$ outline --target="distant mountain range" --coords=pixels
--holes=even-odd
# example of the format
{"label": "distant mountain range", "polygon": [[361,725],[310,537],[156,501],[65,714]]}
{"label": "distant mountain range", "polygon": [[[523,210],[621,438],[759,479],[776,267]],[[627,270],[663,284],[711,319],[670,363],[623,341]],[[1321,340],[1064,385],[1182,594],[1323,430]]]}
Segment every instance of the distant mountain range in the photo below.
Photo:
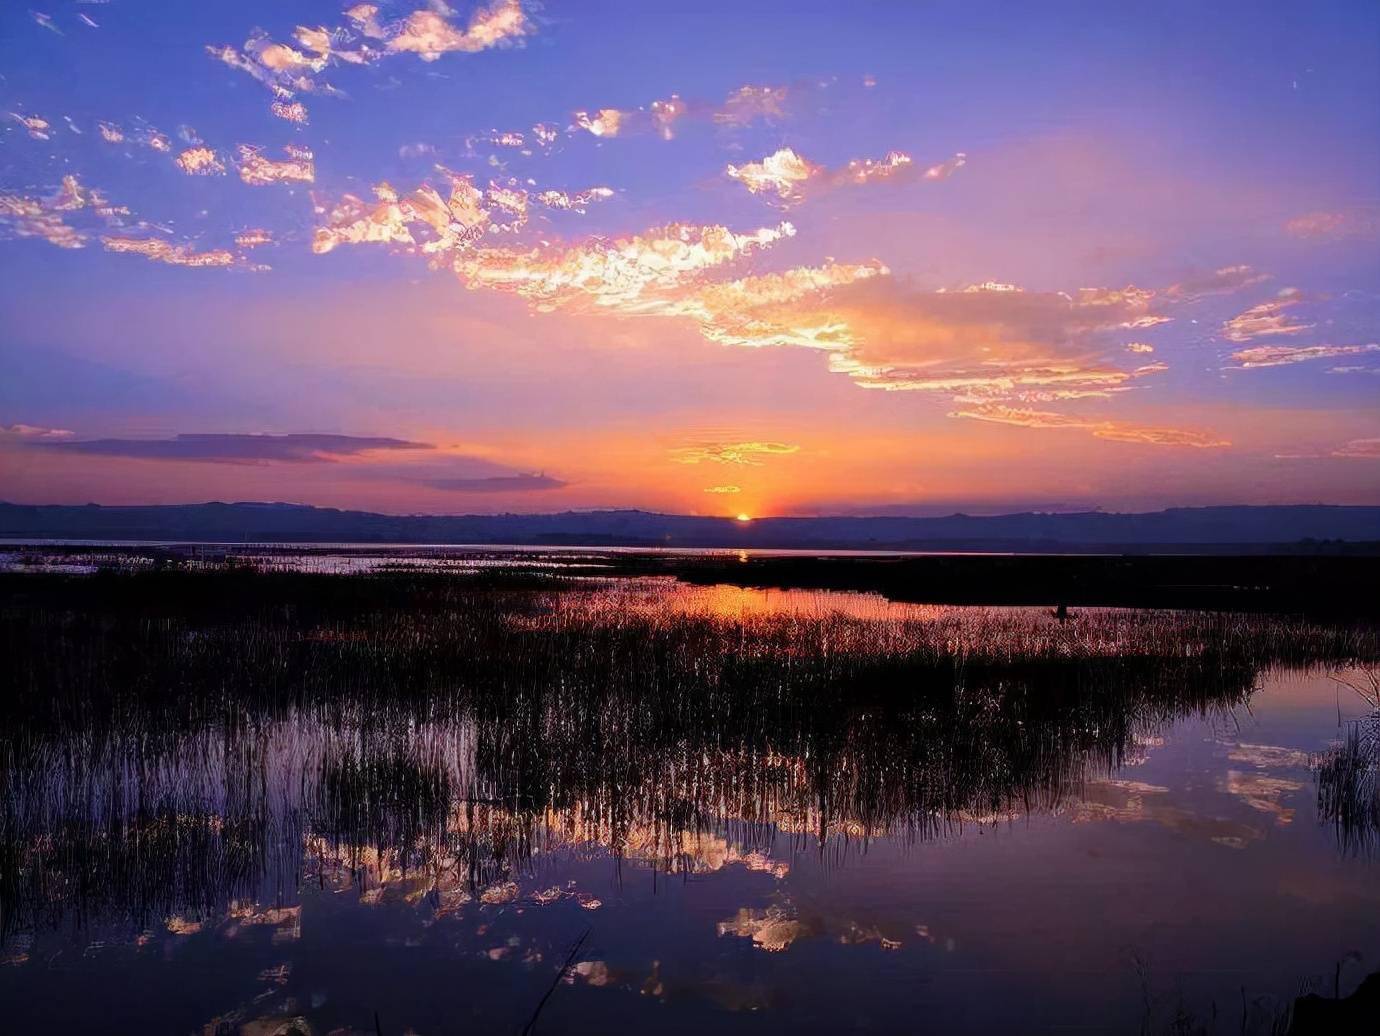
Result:
{"label": "distant mountain range", "polygon": [[1150,513],[1023,513],[991,516],[903,517],[778,517],[742,522],[724,518],[662,514],[633,510],[575,511],[536,515],[403,516],[275,503],[215,503],[170,506],[24,505],[0,503],[0,537],[16,539],[180,541],[235,543],[369,543],[609,546],[1045,552],[1087,551],[1142,552],[1154,550],[1256,552],[1274,549],[1297,551],[1380,548],[1380,507],[1315,505],[1176,508]]}

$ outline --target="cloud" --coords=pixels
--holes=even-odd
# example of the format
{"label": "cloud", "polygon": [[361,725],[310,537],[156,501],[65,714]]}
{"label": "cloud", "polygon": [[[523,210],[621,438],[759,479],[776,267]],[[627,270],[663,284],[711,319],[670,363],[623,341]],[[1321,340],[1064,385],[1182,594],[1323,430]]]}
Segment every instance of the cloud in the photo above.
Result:
{"label": "cloud", "polygon": [[87,235],[73,227],[57,212],[46,209],[42,201],[19,195],[0,194],[0,223],[11,229],[15,236],[23,238],[34,237],[42,238],[54,246],[66,249],[78,249],[85,246]]}
{"label": "cloud", "polygon": [[99,132],[104,141],[108,143],[119,143],[125,140],[124,132],[121,127],[115,124],[107,122],[100,122],[98,125]]}
{"label": "cloud", "polygon": [[618,135],[624,124],[630,117],[629,113],[614,109],[601,109],[591,114],[585,111],[578,111],[573,114],[576,126],[597,137],[613,137]]}
{"label": "cloud", "polygon": [[244,183],[255,186],[267,185],[279,182],[294,182],[309,183],[314,182],[314,165],[312,151],[296,145],[286,145],[284,150],[288,156],[285,160],[274,160],[263,157],[258,148],[241,144],[238,149],[239,157],[239,176]]}
{"label": "cloud", "polygon": [[301,102],[276,100],[270,104],[270,112],[276,117],[300,125],[308,125],[308,110]]}
{"label": "cloud", "polygon": [[69,430],[36,426],[20,423],[7,426],[0,425],[0,441],[7,440],[17,440],[23,442],[39,442],[59,441],[72,438],[74,433]]}
{"label": "cloud", "polygon": [[741,492],[740,487],[733,485],[717,485],[704,488],[704,492],[711,494],[736,494]]}
{"label": "cloud", "polygon": [[573,124],[569,130],[587,132],[596,137],[607,138],[654,132],[665,140],[674,139],[678,124],[685,120],[708,121],[726,130],[743,129],[759,121],[770,122],[785,121],[800,103],[828,84],[812,81],[789,85],[744,85],[732,91],[722,103],[684,99],[675,93],[641,107],[626,109],[609,107],[572,112]]}
{"label": "cloud", "polygon": [[1302,302],[1302,294],[1296,288],[1284,288],[1276,298],[1252,307],[1225,322],[1222,326],[1222,335],[1232,342],[1245,342],[1257,337],[1298,333],[1309,329],[1314,325],[1297,322],[1291,313],[1284,312]]}
{"label": "cloud", "polygon": [[50,138],[51,126],[44,118],[34,115],[24,115],[14,112],[8,112],[10,118],[24,127],[29,136],[34,139],[47,142]]}
{"label": "cloud", "polygon": [[84,248],[90,234],[67,221],[75,216],[93,216],[107,225],[118,225],[129,212],[127,208],[111,204],[99,189],[85,187],[74,174],[64,176],[56,193],[47,198],[35,198],[14,194],[0,194],[0,224],[9,228],[17,238],[38,237],[57,247],[71,249]]}
{"label": "cloud", "polygon": [[882,181],[933,180],[945,179],[966,163],[966,156],[961,153],[946,162],[919,169],[909,155],[896,151],[889,152],[882,160],[856,159],[832,171],[805,158],[787,146],[757,162],[726,166],[725,175],[743,184],[753,194],[773,195],[784,204],[799,203],[810,193],[817,193],[846,186],[858,186]]}
{"label": "cloud", "polygon": [[261,228],[249,228],[237,234],[234,241],[238,247],[246,250],[274,243],[274,238],[271,231]]}
{"label": "cloud", "polygon": [[342,244],[391,243],[419,249],[424,254],[440,256],[473,246],[491,227],[491,210],[486,204],[487,198],[468,175],[452,175],[448,197],[443,198],[437,190],[426,183],[405,198],[385,182],[374,187],[376,202],[368,203],[353,195],[345,195],[327,214],[327,222],[314,231],[312,251],[317,254],[326,254]]}
{"label": "cloud", "polygon": [[225,171],[225,166],[213,149],[203,146],[187,148],[176,158],[176,163],[181,170],[189,175],[222,175]]}
{"label": "cloud", "polygon": [[213,434],[180,434],[170,439],[124,439],[118,438],[34,443],[51,449],[79,454],[144,459],[217,463],[248,463],[267,462],[322,463],[379,451],[433,450],[429,444],[391,438],[320,434]]}
{"label": "cloud", "polygon": [[1071,415],[1007,407],[997,404],[985,404],[981,406],[953,411],[950,416],[1032,428],[1086,430],[1096,437],[1122,442],[1152,445],[1184,446],[1200,448],[1213,448],[1230,446],[1230,442],[1201,431],[1137,425],[1108,419],[1080,417]]}
{"label": "cloud", "polygon": [[1130,342],[1125,347],[1126,351],[1137,354],[1147,354],[1155,352],[1154,346],[1147,343],[1139,342]]}
{"label": "cloud", "polygon": [[566,488],[568,482],[540,473],[525,473],[512,475],[465,478],[438,478],[421,480],[421,484],[434,489],[463,493],[493,493],[542,491]]}
{"label": "cloud", "polygon": [[1295,217],[1286,222],[1284,229],[1290,236],[1306,240],[1327,241],[1374,237],[1380,234],[1380,213],[1363,210],[1347,211],[1317,211]]}
{"label": "cloud", "polygon": [[556,190],[546,190],[533,195],[533,200],[551,209],[584,213],[590,204],[613,197],[615,193],[610,187],[593,187],[571,194]]}
{"label": "cloud", "polygon": [[1230,357],[1244,369],[1288,365],[1313,360],[1372,353],[1380,350],[1380,344],[1370,343],[1363,345],[1321,345],[1297,347],[1280,345],[1259,346],[1233,352]]}
{"label": "cloud", "polygon": [[741,166],[727,165],[725,175],[743,184],[749,192],[756,194],[773,193],[785,202],[802,198],[804,185],[810,180],[824,176],[825,169],[807,160],[788,147],[779,150],[756,163],[747,163]]}
{"label": "cloud", "polygon": [[1380,459],[1380,438],[1364,438],[1351,440],[1334,450],[1331,455],[1335,457],[1373,459]]}
{"label": "cloud", "polygon": [[142,255],[149,260],[170,265],[192,267],[227,267],[235,265],[238,261],[234,253],[221,249],[199,252],[185,245],[178,245],[159,239],[106,236],[101,239],[106,250],[115,253],[125,253]]}
{"label": "cloud", "polygon": [[740,234],[718,225],[670,224],[629,238],[527,249],[480,249],[455,255],[451,267],[467,287],[481,287],[516,294],[544,310],[582,303],[634,313],[654,312],[704,272],[771,245],[795,233],[793,225],[785,223]]}
{"label": "cloud", "polygon": [[35,23],[48,30],[58,35],[64,35],[61,30],[54,22],[51,16],[45,13],[30,10],[30,14]]}
{"label": "cloud", "polygon": [[704,463],[713,463],[754,466],[760,466],[763,462],[762,457],[794,454],[801,448],[797,445],[770,441],[747,441],[743,442],[703,442],[675,448],[670,451],[671,458],[678,463],[693,465]]}
{"label": "cloud", "polygon": [[855,283],[835,293],[825,308],[840,330],[835,338],[844,345],[831,356],[831,368],[867,388],[959,394],[967,400],[1018,397],[1024,402],[1105,394],[1129,387],[1131,381],[1164,371],[1164,364],[1150,364],[1127,370],[1103,358],[1116,332],[1140,324],[1149,314],[1156,293],[1142,288],[1083,289],[1075,293],[1024,291],[1009,285],[987,283],[949,291],[914,291],[888,277]]}
{"label": "cloud", "polygon": [[207,46],[208,55],[229,67],[245,73],[271,90],[283,109],[274,108],[274,115],[305,123],[305,110],[287,103],[298,93],[341,95],[340,91],[319,77],[331,65],[370,65],[399,54],[411,53],[430,63],[449,53],[472,53],[517,43],[533,31],[533,24],[523,11],[519,0],[498,0],[474,12],[464,29],[449,21],[452,12],[444,4],[433,3],[427,8],[414,10],[400,20],[385,24],[379,20],[379,6],[360,2],[343,13],[348,24],[332,28],[297,26],[291,44],[275,41],[261,32],[254,32],[239,49],[226,45]]}
{"label": "cloud", "polygon": [[532,24],[526,17],[518,0],[498,0],[490,5],[475,12],[464,30],[458,30],[442,15],[433,10],[418,10],[409,15],[395,34],[388,39],[386,49],[391,53],[408,52],[415,53],[425,61],[435,61],[446,53],[455,52],[472,53],[515,42],[532,32]]}
{"label": "cloud", "polygon": [[1192,276],[1167,288],[1164,294],[1171,300],[1193,301],[1207,296],[1232,293],[1268,280],[1271,275],[1257,271],[1249,265],[1242,264],[1219,268],[1211,272]]}
{"label": "cloud", "polygon": [[731,93],[720,108],[713,115],[713,120],[721,124],[743,127],[758,121],[777,121],[785,118],[787,106],[791,98],[790,87],[780,86],[744,85]]}

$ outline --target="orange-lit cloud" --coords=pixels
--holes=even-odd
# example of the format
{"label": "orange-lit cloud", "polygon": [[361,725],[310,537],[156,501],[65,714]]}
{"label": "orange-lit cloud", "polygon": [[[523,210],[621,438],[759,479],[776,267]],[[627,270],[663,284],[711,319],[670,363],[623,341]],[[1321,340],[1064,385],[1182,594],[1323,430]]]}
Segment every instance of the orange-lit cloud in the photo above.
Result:
{"label": "orange-lit cloud", "polygon": [[9,112],[10,118],[24,127],[29,136],[34,139],[47,142],[50,138],[51,126],[44,118],[34,115],[24,115],[14,112]]}
{"label": "orange-lit cloud", "polygon": [[1252,307],[1225,322],[1222,327],[1223,337],[1234,342],[1245,342],[1257,337],[1298,333],[1314,326],[1297,321],[1292,314],[1286,311],[1302,302],[1301,292],[1294,288],[1286,288],[1281,290],[1276,298]]}
{"label": "orange-lit cloud", "polygon": [[704,488],[704,492],[710,494],[737,494],[741,492],[740,486],[732,485],[717,485]]}
{"label": "orange-lit cloud", "polygon": [[[348,25],[335,28],[299,26],[294,31],[292,44],[275,41],[258,31],[238,49],[228,45],[208,46],[205,51],[213,58],[252,77],[271,90],[279,102],[290,102],[296,93],[341,94],[339,90],[318,77],[332,64],[370,65],[391,56],[410,53],[430,63],[449,53],[473,53],[518,42],[532,31],[533,25],[524,13],[519,0],[495,0],[490,5],[476,10],[463,28],[449,21],[453,13],[442,3],[413,11],[398,21],[385,24],[379,20],[379,6],[360,2],[343,13]],[[289,106],[273,113],[295,121],[305,121],[305,111]]]}
{"label": "orange-lit cloud", "polygon": [[[582,130],[598,137],[609,138],[653,131],[667,141],[674,138],[678,124],[684,120],[707,120],[725,129],[741,129],[760,121],[774,122],[785,120],[799,101],[826,84],[805,82],[789,86],[745,85],[732,91],[722,103],[685,99],[676,94],[652,101],[645,106],[630,109],[608,108],[574,111],[572,130]],[[934,167],[937,175],[946,175],[942,167]]]}
{"label": "orange-lit cloud", "polygon": [[395,35],[388,39],[386,49],[392,53],[407,52],[415,53],[425,61],[434,61],[448,52],[472,53],[511,43],[529,34],[532,27],[517,0],[498,0],[487,7],[477,10],[463,30],[456,28],[442,15],[433,10],[418,10],[406,17]]}
{"label": "orange-lit cloud", "polygon": [[57,247],[68,249],[83,248],[88,238],[87,232],[67,222],[72,215],[93,216],[108,226],[118,226],[129,213],[127,208],[112,204],[99,189],[86,187],[72,173],[64,176],[58,190],[49,198],[36,198],[14,194],[0,194],[0,225],[8,226],[17,238],[38,237]]}
{"label": "orange-lit cloud", "polygon": [[1371,238],[1380,234],[1380,213],[1366,210],[1347,211],[1322,211],[1307,213],[1291,219],[1285,224],[1285,230],[1290,236],[1307,240],[1329,241],[1353,238]]}
{"label": "orange-lit cloud", "polygon": [[573,116],[577,127],[584,130],[597,137],[613,137],[618,135],[627,117],[627,113],[614,109],[602,109],[592,113],[577,111]]}
{"label": "orange-lit cloud", "polygon": [[301,125],[306,125],[308,121],[308,113],[306,108],[301,102],[276,100],[270,104],[270,110],[273,115],[281,119]]}
{"label": "orange-lit cloud", "polygon": [[785,118],[787,104],[790,98],[790,88],[781,86],[745,85],[731,93],[720,109],[713,114],[714,121],[727,125],[745,126],[759,120],[774,121]]}
{"label": "orange-lit cloud", "polygon": [[795,232],[789,223],[740,234],[721,226],[673,224],[639,235],[602,242],[528,249],[481,249],[456,255],[451,266],[466,286],[514,293],[545,309],[585,302],[631,313],[654,311],[665,304],[667,295],[708,270],[775,243]]}
{"label": "orange-lit cloud", "polygon": [[[744,442],[704,442],[674,448],[669,453],[676,463],[695,465],[707,462],[725,464],[755,466],[762,465],[764,456],[789,455],[799,451],[799,445],[769,441],[748,441]],[[708,492],[737,492],[737,487],[718,487]]]}
{"label": "orange-lit cloud", "polygon": [[70,225],[58,212],[46,209],[42,201],[18,195],[0,193],[0,222],[9,227],[16,237],[39,237],[59,248],[76,249],[84,247],[86,235]]}
{"label": "orange-lit cloud", "polygon": [[312,151],[292,144],[284,147],[288,157],[282,161],[265,158],[257,148],[247,145],[240,145],[238,166],[241,180],[247,184],[257,186],[267,185],[279,182],[296,183],[310,183],[314,181],[315,173]]}
{"label": "orange-lit cloud", "polygon": [[235,240],[236,245],[243,249],[250,249],[274,243],[274,238],[271,231],[261,228],[249,228],[236,235]]}
{"label": "orange-lit cloud", "polygon": [[796,200],[803,196],[805,184],[812,179],[823,177],[825,173],[823,167],[810,162],[788,147],[781,149],[758,162],[726,166],[725,175],[743,184],[749,192],[757,194],[773,193],[783,201]]}
{"label": "orange-lit cloud", "polygon": [[1193,276],[1171,286],[1164,292],[1167,297],[1175,300],[1192,301],[1206,296],[1232,293],[1268,280],[1270,275],[1256,270],[1245,263],[1216,269],[1209,273]]}
{"label": "orange-lit cloud", "polygon": [[228,267],[236,264],[237,260],[233,253],[225,250],[198,252],[186,245],[176,245],[159,239],[115,237],[102,237],[102,243],[107,251],[142,255],[151,261],[179,266],[198,267]]}
{"label": "orange-lit cloud", "polygon": [[615,192],[608,187],[593,187],[573,194],[557,190],[544,190],[532,196],[535,201],[549,208],[583,213],[591,203],[613,197]]}
{"label": "orange-lit cloud", "polygon": [[909,155],[894,150],[881,159],[856,159],[839,168],[830,169],[812,162],[787,146],[757,162],[726,166],[725,175],[743,184],[751,193],[775,196],[781,202],[791,204],[801,201],[809,194],[844,186],[858,186],[877,182],[921,179],[931,181],[945,179],[966,163],[966,156],[960,153],[947,162],[919,169]]}
{"label": "orange-lit cloud", "polygon": [[1230,357],[1244,369],[1281,366],[1314,360],[1356,355],[1380,351],[1380,344],[1370,343],[1362,345],[1321,345],[1297,347],[1278,345],[1259,346],[1233,352]]}
{"label": "orange-lit cloud", "polygon": [[1121,442],[1203,448],[1226,447],[1230,442],[1201,431],[1137,425],[1108,419],[1088,418],[1064,414],[1012,408],[995,404],[985,404],[978,407],[954,411],[951,416],[973,419],[1032,428],[1085,430],[1097,437]]}
{"label": "orange-lit cloud", "polygon": [[199,146],[186,149],[176,158],[176,163],[183,172],[192,175],[219,175],[225,173],[225,166],[213,149],[203,146]]}

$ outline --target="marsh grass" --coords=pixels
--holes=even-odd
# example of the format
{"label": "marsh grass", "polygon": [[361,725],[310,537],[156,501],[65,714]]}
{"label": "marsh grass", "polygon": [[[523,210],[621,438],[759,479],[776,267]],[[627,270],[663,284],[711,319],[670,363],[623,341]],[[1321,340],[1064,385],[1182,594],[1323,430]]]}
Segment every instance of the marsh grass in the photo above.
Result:
{"label": "marsh grass", "polygon": [[174,914],[216,917],[240,900],[291,900],[301,883],[415,881],[429,895],[460,895],[537,866],[552,852],[609,852],[671,872],[692,872],[785,839],[864,843],[880,833],[920,841],[969,825],[1061,806],[1087,774],[1105,774],[1136,754],[1138,743],[1185,715],[1219,715],[1247,701],[1265,671],[1380,659],[1376,632],[1276,616],[1098,611],[1061,623],[1036,610],[840,608],[832,595],[776,612],[687,607],[670,580],[618,583],[540,572],[398,573],[346,576],[257,571],[245,568],[104,572],[92,577],[0,574],[0,631],[7,721],[0,730],[0,932],[30,931],[68,921],[146,926]]}

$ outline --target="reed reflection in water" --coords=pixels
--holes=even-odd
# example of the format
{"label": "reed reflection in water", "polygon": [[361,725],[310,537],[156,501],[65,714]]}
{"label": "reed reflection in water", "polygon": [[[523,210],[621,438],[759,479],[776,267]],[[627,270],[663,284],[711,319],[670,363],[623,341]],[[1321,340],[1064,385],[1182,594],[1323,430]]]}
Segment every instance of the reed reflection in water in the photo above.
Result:
{"label": "reed reflection in water", "polygon": [[[600,896],[569,881],[572,866],[600,860],[686,880],[731,866],[779,880],[803,851],[834,867],[876,839],[913,846],[1035,815],[1126,810],[1153,790],[1113,776],[1186,715],[1227,721],[1269,672],[1376,661],[1380,648],[1375,633],[1275,617],[1089,611],[1063,623],[1042,612],[899,606],[861,595],[787,594],[714,588],[690,590],[664,580],[605,582],[491,574],[341,577],[241,572],[4,576],[5,693],[12,713],[0,736],[4,797],[0,834],[0,912],[9,955],[28,958],[71,934],[116,941],[223,926],[270,929],[284,941],[300,936],[302,897],[314,890],[352,890],[364,904],[410,903],[438,922],[473,904],[535,906],[564,902],[595,915]],[[779,950],[822,925],[780,905],[726,912],[715,932]],[[830,929],[838,942],[889,942],[872,926]],[[1270,805],[1280,789],[1247,772],[1239,789]],[[614,979],[592,965],[570,973],[596,985]]]}

